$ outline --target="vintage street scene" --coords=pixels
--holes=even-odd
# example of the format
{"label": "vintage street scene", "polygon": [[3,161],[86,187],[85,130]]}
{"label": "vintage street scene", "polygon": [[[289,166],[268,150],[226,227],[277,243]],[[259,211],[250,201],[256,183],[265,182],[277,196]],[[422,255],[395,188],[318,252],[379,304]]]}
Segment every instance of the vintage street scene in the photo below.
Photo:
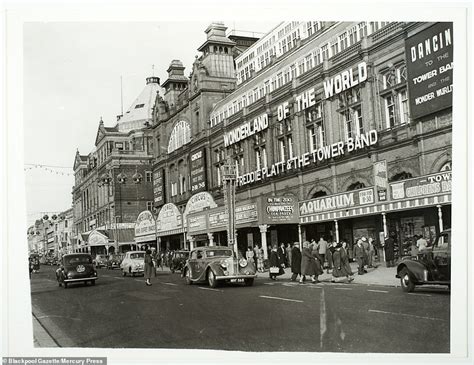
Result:
{"label": "vintage street scene", "polygon": [[[248,25],[211,20],[187,27],[161,23],[149,28],[158,33],[176,32],[176,40],[152,44],[159,52],[159,61],[144,44],[137,55],[138,27],[129,26],[137,41],[108,44],[97,31],[97,40],[108,53],[120,48],[124,61],[140,58],[144,66],[137,66],[133,75],[141,81],[135,93],[128,78],[119,74],[120,60],[103,60],[114,67],[95,67],[90,58],[105,59],[85,49],[81,66],[115,80],[110,89],[117,115],[111,118],[100,96],[90,97],[79,112],[70,112],[85,124],[64,122],[60,129],[70,129],[75,136],[62,145],[53,132],[40,149],[28,152],[24,168],[28,185],[39,187],[28,196],[27,262],[29,267],[34,346],[40,348],[188,349],[257,352],[283,352],[449,354],[451,347],[451,276],[453,77],[453,22],[367,21],[285,21]],[[87,95],[89,85],[71,55],[88,42],[67,42],[59,57],[65,60],[68,82],[56,94],[58,104]],[[49,196],[63,203],[57,209],[37,202],[45,192],[35,172],[70,179]],[[24,35],[38,40],[44,34],[59,45],[74,27],[44,24],[27,27]],[[26,42],[25,87],[34,86],[41,59],[35,57],[36,42]],[[66,156],[64,164],[37,155],[52,147],[51,156]],[[48,114],[52,118],[63,109],[54,104]],[[30,93],[26,100],[41,99],[41,92]],[[44,64],[56,65],[52,55]]]}

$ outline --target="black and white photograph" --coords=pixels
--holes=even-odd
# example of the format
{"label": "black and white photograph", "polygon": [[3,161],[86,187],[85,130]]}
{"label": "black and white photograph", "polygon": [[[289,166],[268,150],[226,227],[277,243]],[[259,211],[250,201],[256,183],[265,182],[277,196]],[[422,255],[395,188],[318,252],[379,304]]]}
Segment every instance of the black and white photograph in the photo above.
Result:
{"label": "black and white photograph", "polygon": [[202,2],[201,6],[191,2],[118,6],[106,1],[99,6],[77,3],[75,8],[38,7],[4,9],[5,85],[3,197],[3,227],[2,356],[6,364],[256,363],[401,363],[472,362],[472,238],[472,214],[468,178],[473,176],[468,147],[472,134],[468,71],[471,18],[469,2],[456,7],[442,2],[400,3],[398,14],[392,11],[396,4],[321,3],[276,2],[273,9],[250,2]]}

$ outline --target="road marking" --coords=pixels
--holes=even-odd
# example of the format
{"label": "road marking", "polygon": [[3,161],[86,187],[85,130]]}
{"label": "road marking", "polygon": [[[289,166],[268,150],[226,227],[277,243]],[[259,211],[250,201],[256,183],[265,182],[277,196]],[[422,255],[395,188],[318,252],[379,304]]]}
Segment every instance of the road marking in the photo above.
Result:
{"label": "road marking", "polygon": [[372,292],[387,293],[388,293],[388,291],[380,290],[373,290],[369,289],[366,291]]}
{"label": "road marking", "polygon": [[263,283],[266,285],[275,285],[275,283]]}
{"label": "road marking", "polygon": [[416,318],[432,320],[441,321],[447,321],[447,320],[439,318],[432,317],[428,317],[420,316],[409,314],[400,313],[383,311],[377,310],[373,310],[369,309],[368,311],[370,312],[388,314],[398,315],[402,316]]}
{"label": "road marking", "polygon": [[431,295],[429,294],[413,293],[407,293],[410,295],[420,296],[424,296],[431,297]]}
{"label": "road marking", "polygon": [[333,288],[336,290],[352,290],[352,288],[349,288],[344,287],[340,288]]}
{"label": "road marking", "polygon": [[175,286],[179,285],[174,283],[173,283],[164,282],[160,284]]}
{"label": "road marking", "polygon": [[133,279],[138,282],[143,282],[143,280],[137,279]]}
{"label": "road marking", "polygon": [[76,321],[81,321],[81,319],[79,318],[74,318],[65,316],[57,315],[45,315],[43,316],[39,316],[35,318],[39,319],[50,318],[56,317],[54,318],[64,318]]}
{"label": "road marking", "polygon": [[122,277],[112,277],[115,279],[125,279]]}
{"label": "road marking", "polygon": [[223,290],[216,289],[212,288],[202,287],[197,287],[200,289],[214,291],[222,292]]}
{"label": "road marking", "polygon": [[322,350],[323,346],[323,341],[324,335],[327,329],[326,322],[327,322],[326,317],[325,296],[324,290],[322,290],[320,298],[320,347]]}
{"label": "road marking", "polygon": [[101,274],[101,277],[112,277],[109,275]]}
{"label": "road marking", "polygon": [[265,296],[261,296],[263,295],[260,296],[258,297],[270,299],[274,299],[286,301],[296,302],[303,303],[303,301],[299,300],[284,298],[279,297]]}

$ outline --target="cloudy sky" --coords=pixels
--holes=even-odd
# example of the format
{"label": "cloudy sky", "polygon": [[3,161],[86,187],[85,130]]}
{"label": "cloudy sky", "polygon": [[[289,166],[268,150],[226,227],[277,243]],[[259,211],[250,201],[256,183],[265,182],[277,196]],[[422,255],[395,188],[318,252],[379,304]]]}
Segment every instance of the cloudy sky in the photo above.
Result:
{"label": "cloudy sky", "polygon": [[[123,99],[125,112],[145,85],[145,78],[152,75],[152,65],[154,65],[154,74],[164,81],[167,75],[166,71],[172,59],[180,59],[186,68],[184,74],[189,75],[194,57],[200,53],[196,49],[207,39],[204,31],[212,21],[196,22],[117,22],[97,23],[77,22],[32,22],[24,24],[24,96],[25,174],[28,223],[33,222],[45,213],[58,212],[68,209],[72,203],[73,172],[72,168],[77,148],[83,154],[88,154],[93,148],[99,121],[102,116],[106,126],[113,126],[121,110],[120,76],[123,80]],[[278,22],[227,22],[228,30],[234,29],[267,32]]]}

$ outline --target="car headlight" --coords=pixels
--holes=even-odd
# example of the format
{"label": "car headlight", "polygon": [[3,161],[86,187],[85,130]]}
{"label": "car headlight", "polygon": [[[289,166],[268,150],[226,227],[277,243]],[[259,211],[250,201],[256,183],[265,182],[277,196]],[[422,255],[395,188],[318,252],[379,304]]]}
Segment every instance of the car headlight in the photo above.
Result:
{"label": "car headlight", "polygon": [[67,275],[68,278],[72,278],[73,275],[70,271]]}
{"label": "car headlight", "polygon": [[227,269],[229,264],[228,263],[227,261],[222,261],[220,264],[222,268]]}
{"label": "car headlight", "polygon": [[239,261],[239,265],[242,267],[248,266],[247,265],[247,260],[243,258],[242,257]]}

